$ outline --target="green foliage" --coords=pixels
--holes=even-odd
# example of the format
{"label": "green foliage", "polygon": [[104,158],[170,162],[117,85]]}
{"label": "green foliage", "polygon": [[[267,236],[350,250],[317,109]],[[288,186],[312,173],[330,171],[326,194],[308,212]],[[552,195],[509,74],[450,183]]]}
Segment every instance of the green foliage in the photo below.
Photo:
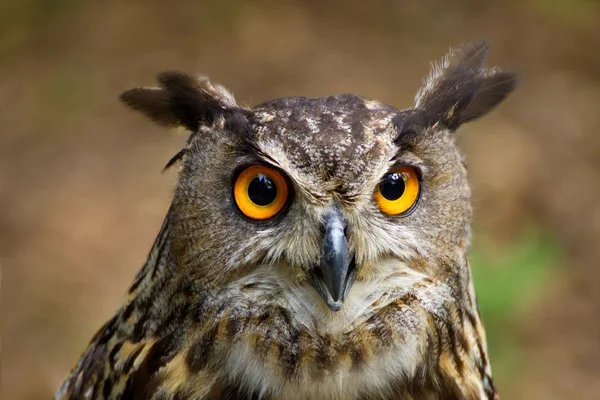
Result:
{"label": "green foliage", "polygon": [[487,333],[489,351],[495,376],[500,387],[506,386],[502,383],[511,381],[518,377],[526,365],[526,361],[522,356],[514,335],[514,325],[541,298],[553,275],[553,270],[561,256],[560,251],[553,239],[539,231],[533,231],[522,235],[514,242],[501,248],[475,247],[471,253],[470,261],[480,309]]}

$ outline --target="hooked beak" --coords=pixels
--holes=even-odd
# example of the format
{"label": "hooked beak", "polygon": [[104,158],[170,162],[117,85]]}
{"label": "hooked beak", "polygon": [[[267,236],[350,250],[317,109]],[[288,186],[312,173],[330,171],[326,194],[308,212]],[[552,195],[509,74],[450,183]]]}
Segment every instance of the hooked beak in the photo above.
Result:
{"label": "hooked beak", "polygon": [[324,223],[324,235],[321,246],[320,262],[319,267],[313,270],[313,282],[317,291],[332,311],[340,311],[356,276],[354,256],[350,259],[348,244],[345,232],[346,224],[338,208],[333,208],[331,212],[326,216]]}

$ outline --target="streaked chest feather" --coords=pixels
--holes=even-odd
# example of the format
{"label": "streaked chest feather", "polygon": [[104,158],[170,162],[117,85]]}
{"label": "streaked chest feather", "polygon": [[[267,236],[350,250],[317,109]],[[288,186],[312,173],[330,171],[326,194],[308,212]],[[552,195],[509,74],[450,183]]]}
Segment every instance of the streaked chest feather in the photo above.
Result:
{"label": "streaked chest feather", "polygon": [[[394,384],[411,379],[423,362],[430,319],[424,317],[445,319],[450,299],[447,286],[434,282],[397,261],[388,261],[379,265],[377,276],[367,281],[358,281],[354,286],[343,309],[338,312],[330,311],[309,283],[296,284],[277,266],[262,266],[250,275],[232,283],[213,300],[215,305],[226,301],[228,310],[214,316],[218,322],[212,329],[211,361],[207,364],[201,361],[205,358],[193,353],[188,354],[187,361],[197,371],[218,367],[225,374],[222,378],[235,383],[249,392],[289,399],[299,398],[346,398],[359,397],[361,393],[388,393]],[[190,349],[202,352],[208,341],[204,334]]]}

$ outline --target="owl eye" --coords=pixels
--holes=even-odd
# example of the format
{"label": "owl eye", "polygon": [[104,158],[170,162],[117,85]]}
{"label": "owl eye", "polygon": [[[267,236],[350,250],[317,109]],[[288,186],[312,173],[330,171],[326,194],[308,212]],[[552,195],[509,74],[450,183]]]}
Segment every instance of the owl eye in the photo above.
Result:
{"label": "owl eye", "polygon": [[235,180],[233,193],[235,202],[239,210],[247,217],[254,220],[265,220],[273,217],[279,213],[285,206],[288,198],[288,186],[285,178],[277,171],[263,165],[251,165],[242,171]]}
{"label": "owl eye", "polygon": [[420,187],[418,176],[414,168],[407,166],[403,166],[390,170],[384,177],[377,186],[374,193],[374,198],[380,209],[385,213],[391,215],[397,215],[404,214],[412,210],[416,204],[419,197]]}

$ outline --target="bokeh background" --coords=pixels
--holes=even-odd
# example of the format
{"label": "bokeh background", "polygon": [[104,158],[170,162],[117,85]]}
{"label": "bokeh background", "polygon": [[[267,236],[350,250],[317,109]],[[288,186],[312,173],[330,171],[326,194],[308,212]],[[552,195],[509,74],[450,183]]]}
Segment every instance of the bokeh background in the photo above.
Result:
{"label": "bokeh background", "polygon": [[431,61],[440,59],[449,47],[482,37],[492,41],[490,63],[519,71],[522,82],[516,93],[485,119],[461,127],[458,136],[468,159],[475,206],[473,263],[474,277],[486,325],[495,377],[504,399],[599,399],[600,389],[600,0],[520,0],[244,1],[153,1],[1,0],[0,7],[0,257],[2,268],[2,353],[0,397],[4,400],[50,398],[97,328],[112,314],[150,247],[169,204],[176,173],[159,173],[167,160],[182,146],[186,136],[161,129],[121,106],[116,96],[128,87],[153,84],[156,72],[170,68],[207,75],[232,90],[239,101],[250,105],[289,94],[315,96],[352,92],[403,108],[409,106]]}

